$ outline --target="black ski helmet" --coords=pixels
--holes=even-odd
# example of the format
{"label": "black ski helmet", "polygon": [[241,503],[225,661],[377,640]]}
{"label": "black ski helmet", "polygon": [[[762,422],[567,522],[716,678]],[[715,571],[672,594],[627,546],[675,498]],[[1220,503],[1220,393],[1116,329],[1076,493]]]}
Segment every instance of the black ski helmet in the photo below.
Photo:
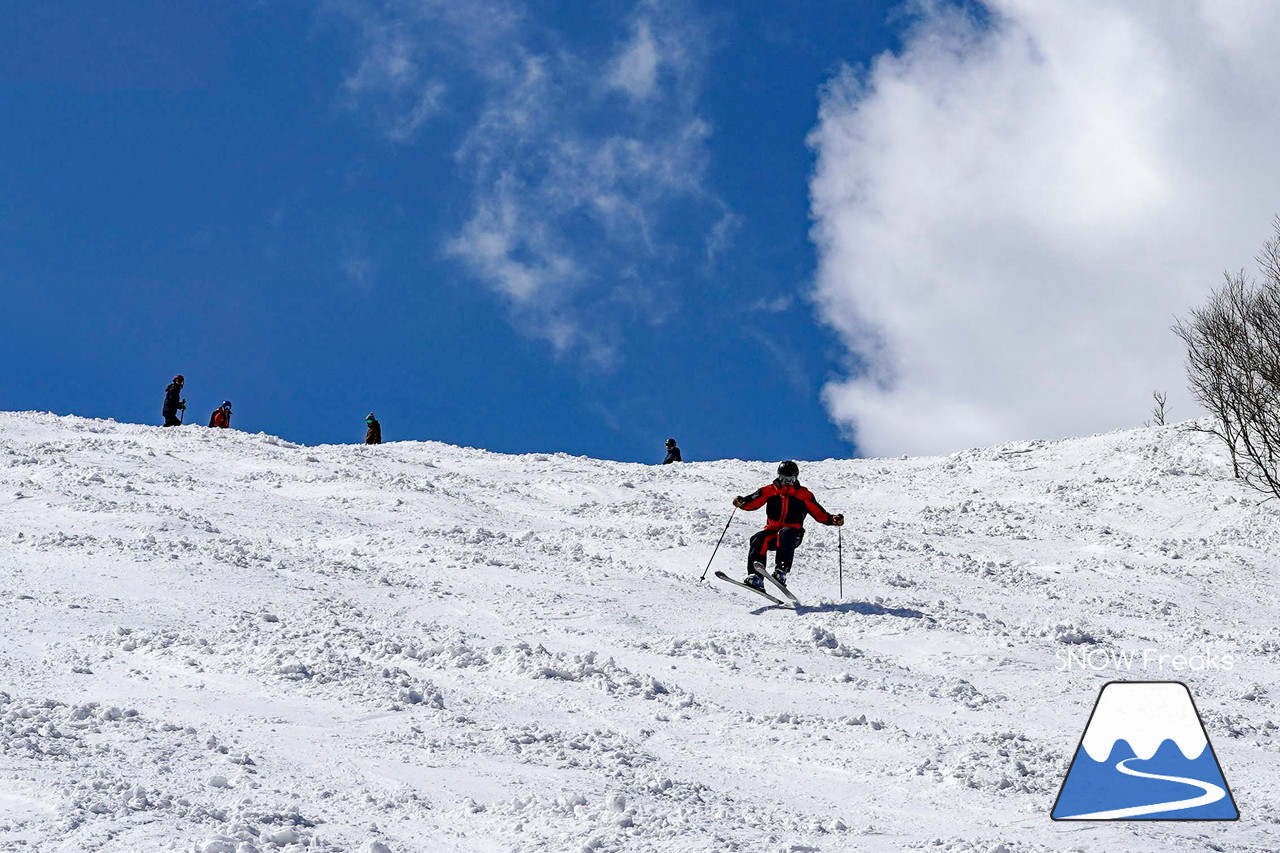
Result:
{"label": "black ski helmet", "polygon": [[670,447],[676,445],[676,440],[673,438],[668,438],[666,441],[666,446]]}
{"label": "black ski helmet", "polygon": [[777,470],[778,476],[794,477],[798,477],[799,470],[796,462],[788,460],[780,463]]}
{"label": "black ski helmet", "polygon": [[176,374],[173,379],[173,383],[180,385],[183,385],[185,381],[183,374]]}

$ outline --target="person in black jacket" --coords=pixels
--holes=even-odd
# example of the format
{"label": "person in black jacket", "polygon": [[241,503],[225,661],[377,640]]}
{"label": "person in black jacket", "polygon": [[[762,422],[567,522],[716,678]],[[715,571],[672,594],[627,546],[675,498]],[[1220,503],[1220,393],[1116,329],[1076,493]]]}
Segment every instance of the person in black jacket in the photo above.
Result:
{"label": "person in black jacket", "polygon": [[185,411],[185,400],[181,399],[181,394],[185,381],[184,376],[179,374],[174,376],[172,381],[166,388],[162,413],[165,427],[180,425],[182,421],[178,418],[178,411]]}
{"label": "person in black jacket", "polygon": [[367,416],[365,421],[367,426],[365,441],[366,445],[382,444],[380,423],[376,418],[374,413],[370,412]]}
{"label": "person in black jacket", "polygon": [[666,442],[667,455],[662,464],[666,465],[675,462],[682,462],[681,452],[674,438],[668,438]]}

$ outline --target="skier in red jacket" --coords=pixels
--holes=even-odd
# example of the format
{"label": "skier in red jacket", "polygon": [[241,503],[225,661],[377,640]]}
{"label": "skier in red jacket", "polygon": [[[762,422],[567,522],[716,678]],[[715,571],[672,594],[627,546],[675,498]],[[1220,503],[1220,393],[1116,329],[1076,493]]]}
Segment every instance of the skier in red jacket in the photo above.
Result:
{"label": "skier in red jacket", "polygon": [[804,535],[803,523],[806,516],[810,515],[818,522],[834,526],[842,526],[845,518],[840,514],[832,515],[823,508],[808,489],[800,485],[798,478],[798,465],[793,461],[783,461],[778,468],[778,475],[772,484],[764,486],[750,495],[734,497],[733,506],[750,511],[765,506],[768,519],[766,527],[751,538],[748,557],[748,574],[743,583],[756,589],[764,589],[762,577],[766,569],[767,551],[775,551],[775,570],[772,576],[784,587],[796,548],[800,545]]}
{"label": "skier in red jacket", "polygon": [[209,427],[214,428],[229,428],[232,412],[230,401],[224,401],[218,409],[214,410],[210,418]]}

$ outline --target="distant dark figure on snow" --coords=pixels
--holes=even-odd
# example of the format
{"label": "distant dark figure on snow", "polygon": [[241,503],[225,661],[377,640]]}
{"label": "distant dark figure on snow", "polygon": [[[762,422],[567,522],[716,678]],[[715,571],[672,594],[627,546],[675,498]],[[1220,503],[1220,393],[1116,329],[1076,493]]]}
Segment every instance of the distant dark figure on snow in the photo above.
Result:
{"label": "distant dark figure on snow", "polygon": [[682,462],[681,452],[674,438],[668,438],[666,442],[667,455],[662,464],[669,464],[675,462]]}
{"label": "distant dark figure on snow", "polygon": [[772,577],[785,587],[795,551],[804,538],[803,522],[809,514],[818,522],[833,526],[843,526],[844,515],[832,515],[823,508],[808,489],[801,486],[798,479],[798,465],[793,461],[783,461],[778,468],[778,475],[774,481],[749,495],[734,497],[733,506],[749,511],[765,506],[768,520],[765,528],[751,537],[748,558],[748,574],[743,583],[757,589],[764,589],[762,577],[766,569],[767,551],[775,551],[775,570]]}
{"label": "distant dark figure on snow", "polygon": [[178,416],[178,411],[185,411],[186,407],[185,400],[180,398],[185,381],[183,374],[174,375],[172,382],[166,388],[162,413],[165,427],[181,425],[182,422]]}
{"label": "distant dark figure on snow", "polygon": [[211,416],[209,424],[210,428],[229,428],[232,414],[232,409],[230,401],[224,401],[219,408],[215,409]]}
{"label": "distant dark figure on snow", "polygon": [[382,439],[380,423],[376,418],[374,413],[370,412],[366,417],[365,422],[367,426],[365,440],[366,445],[382,444]]}

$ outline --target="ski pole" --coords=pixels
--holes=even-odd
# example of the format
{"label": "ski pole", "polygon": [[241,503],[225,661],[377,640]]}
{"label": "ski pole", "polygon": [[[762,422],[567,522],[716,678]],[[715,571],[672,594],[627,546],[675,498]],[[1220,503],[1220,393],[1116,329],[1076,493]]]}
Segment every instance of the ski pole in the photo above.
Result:
{"label": "ski pole", "polygon": [[737,507],[735,506],[728,520],[717,544],[699,581],[704,581],[708,570],[726,534],[733,517],[736,513]]}
{"label": "ski pole", "polygon": [[842,549],[842,526],[838,528],[838,554],[839,576],[839,592],[841,600],[843,601],[843,572]]}

